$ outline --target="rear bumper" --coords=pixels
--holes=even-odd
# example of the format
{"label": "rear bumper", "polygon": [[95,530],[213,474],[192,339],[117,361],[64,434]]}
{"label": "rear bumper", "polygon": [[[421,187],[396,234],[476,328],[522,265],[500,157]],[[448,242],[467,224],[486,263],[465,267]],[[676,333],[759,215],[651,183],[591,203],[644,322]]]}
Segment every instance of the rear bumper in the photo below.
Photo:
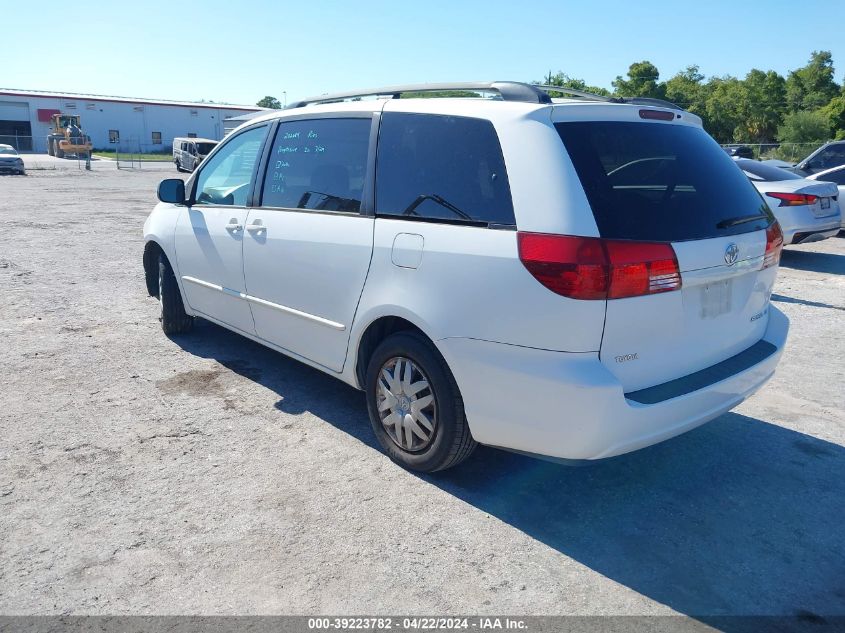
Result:
{"label": "rear bumper", "polygon": [[778,207],[775,214],[784,234],[784,244],[800,243],[812,237],[812,241],[836,235],[842,225],[842,217],[839,212],[825,217],[816,217],[808,207]]}
{"label": "rear bumper", "polygon": [[763,338],[776,349],[762,360],[708,386],[652,404],[642,404],[627,398],[621,385],[599,360],[597,353],[576,353],[554,352],[463,338],[439,340],[438,345],[453,372],[462,394],[470,428],[475,439],[481,443],[556,458],[572,460],[592,460],[615,456],[663,441],[696,427],[729,411],[760,388],[773,374],[783,351],[789,328],[788,318],[770,304],[768,326]]}

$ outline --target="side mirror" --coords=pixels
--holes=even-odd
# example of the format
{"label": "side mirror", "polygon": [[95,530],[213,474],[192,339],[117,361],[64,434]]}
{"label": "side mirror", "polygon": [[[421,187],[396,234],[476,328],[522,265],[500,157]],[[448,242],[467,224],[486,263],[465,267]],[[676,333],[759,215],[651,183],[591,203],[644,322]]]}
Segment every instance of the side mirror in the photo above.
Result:
{"label": "side mirror", "polygon": [[185,204],[185,188],[184,181],[180,179],[167,179],[160,182],[157,193],[158,199],[162,202],[174,204]]}

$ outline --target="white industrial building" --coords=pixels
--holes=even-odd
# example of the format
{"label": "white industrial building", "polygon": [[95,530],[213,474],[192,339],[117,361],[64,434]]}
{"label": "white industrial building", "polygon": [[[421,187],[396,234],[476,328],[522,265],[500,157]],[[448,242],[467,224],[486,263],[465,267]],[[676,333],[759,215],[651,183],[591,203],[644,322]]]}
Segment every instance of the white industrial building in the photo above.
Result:
{"label": "white industrial building", "polygon": [[95,149],[109,149],[118,146],[127,150],[148,152],[165,151],[172,146],[173,137],[197,137],[218,140],[224,137],[224,120],[263,109],[257,107],[203,102],[187,102],[39,91],[0,89],[0,143],[12,144],[22,151],[47,152],[46,138],[51,128],[51,116],[56,113],[80,115],[82,129],[89,136]]}

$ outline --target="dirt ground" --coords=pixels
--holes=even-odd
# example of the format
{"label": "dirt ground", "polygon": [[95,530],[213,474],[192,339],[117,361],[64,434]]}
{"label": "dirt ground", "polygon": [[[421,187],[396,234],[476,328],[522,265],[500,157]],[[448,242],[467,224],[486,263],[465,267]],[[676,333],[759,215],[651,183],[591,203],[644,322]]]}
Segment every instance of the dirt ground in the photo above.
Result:
{"label": "dirt ground", "polygon": [[472,614],[689,614],[700,618],[728,614],[796,615],[809,619],[845,613],[845,238],[787,249],[773,300],[792,320],[791,340],[772,383],[738,409],[682,437],[633,454],[579,469],[482,448],[460,468],[433,476],[416,476],[392,464],[374,445],[362,395],[334,379],[205,322],[190,335],[170,340],[160,332],[156,301],[146,296],[141,269],[142,223],[154,203],[156,183],[175,172],[171,165],[126,172],[99,164],[95,170],[31,171],[28,177],[0,177],[0,613],[5,614]]}

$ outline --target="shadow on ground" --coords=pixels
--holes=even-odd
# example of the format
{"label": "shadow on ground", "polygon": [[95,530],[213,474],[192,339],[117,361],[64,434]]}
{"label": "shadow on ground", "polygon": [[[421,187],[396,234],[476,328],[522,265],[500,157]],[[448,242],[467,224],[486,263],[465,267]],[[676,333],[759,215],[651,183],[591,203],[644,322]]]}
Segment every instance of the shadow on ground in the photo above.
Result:
{"label": "shadow on ground", "polygon": [[845,274],[845,255],[797,250],[787,248],[782,251],[780,264],[784,267],[800,270],[833,274]]}
{"label": "shadow on ground", "polygon": [[[567,467],[484,447],[462,466],[423,479],[607,577],[673,609],[724,629],[747,630],[757,625],[741,620],[719,620],[719,615],[773,615],[797,617],[796,623],[819,624],[832,615],[845,615],[845,448],[756,419],[732,413],[671,441],[638,452],[580,468]],[[278,393],[277,408],[290,413],[310,412],[376,450],[362,394],[328,376],[206,322],[199,322],[196,333],[175,340],[188,352],[210,358]]]}

